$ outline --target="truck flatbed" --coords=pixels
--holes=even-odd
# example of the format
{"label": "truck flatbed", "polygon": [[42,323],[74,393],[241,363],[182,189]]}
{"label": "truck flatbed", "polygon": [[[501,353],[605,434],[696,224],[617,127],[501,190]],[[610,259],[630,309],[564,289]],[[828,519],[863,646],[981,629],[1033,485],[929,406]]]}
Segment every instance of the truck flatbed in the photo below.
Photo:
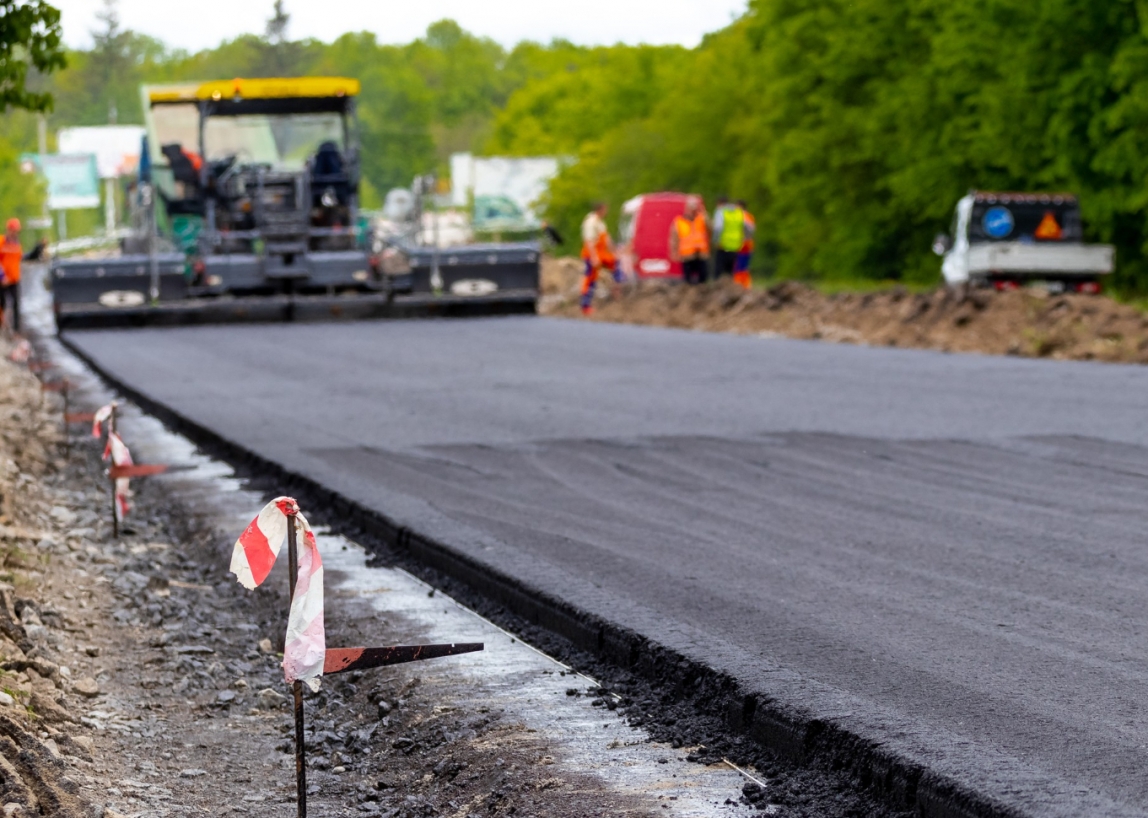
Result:
{"label": "truck flatbed", "polygon": [[1111,273],[1114,267],[1114,249],[1111,245],[1063,244],[1036,244],[1019,242],[975,243],[968,249],[968,269],[970,276],[1016,273],[1038,276],[1042,274],[1054,275],[1058,278],[1069,277],[1093,278]]}

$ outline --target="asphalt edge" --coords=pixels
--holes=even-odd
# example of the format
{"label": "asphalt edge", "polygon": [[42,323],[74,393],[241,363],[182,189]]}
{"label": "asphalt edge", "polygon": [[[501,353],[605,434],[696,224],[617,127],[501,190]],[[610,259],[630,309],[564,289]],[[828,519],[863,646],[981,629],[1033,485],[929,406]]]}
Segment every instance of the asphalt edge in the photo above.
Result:
{"label": "asphalt edge", "polygon": [[527,621],[569,641],[573,646],[627,671],[658,682],[673,674],[685,695],[695,696],[697,686],[720,698],[727,728],[752,740],[789,761],[803,766],[853,774],[865,788],[895,809],[906,810],[921,818],[1021,818],[1021,813],[880,744],[825,720],[784,706],[747,691],[734,679],[622,626],[583,611],[568,602],[518,580],[396,522],[201,425],[118,379],[60,333],[56,340],[114,389],[173,430],[229,463],[275,479],[284,491],[313,500],[343,522],[339,525],[360,531],[461,583]]}

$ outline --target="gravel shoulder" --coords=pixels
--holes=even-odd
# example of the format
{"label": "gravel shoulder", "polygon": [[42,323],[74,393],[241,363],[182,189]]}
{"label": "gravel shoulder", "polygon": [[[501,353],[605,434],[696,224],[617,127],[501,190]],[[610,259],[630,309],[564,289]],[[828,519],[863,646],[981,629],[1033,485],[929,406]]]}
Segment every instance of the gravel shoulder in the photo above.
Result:
{"label": "gravel shoulder", "polygon": [[[0,361],[0,668],[0,808],[5,818],[44,814],[64,818],[219,815],[279,816],[295,809],[293,723],[279,665],[286,600],[286,570],[278,565],[264,588],[247,593],[225,573],[235,526],[217,497],[198,498],[162,480],[133,482],[133,509],[119,538],[113,538],[108,516],[110,502],[97,442],[74,429],[70,459],[63,459],[60,405],[29,371]],[[653,815],[647,799],[604,786],[598,777],[562,764],[562,753],[504,709],[465,708],[446,671],[424,684],[425,669],[406,667],[327,678],[320,693],[307,696],[310,806],[316,814],[411,816],[450,815]],[[421,629],[394,610],[383,616],[336,589],[328,598],[328,637],[338,644],[378,644],[381,635],[417,644]]]}

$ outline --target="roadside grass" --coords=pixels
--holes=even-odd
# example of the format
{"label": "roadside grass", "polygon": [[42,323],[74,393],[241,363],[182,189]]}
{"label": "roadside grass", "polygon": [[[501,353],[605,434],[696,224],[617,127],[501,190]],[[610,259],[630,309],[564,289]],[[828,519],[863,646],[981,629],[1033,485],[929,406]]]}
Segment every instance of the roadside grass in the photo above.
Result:
{"label": "roadside grass", "polygon": [[1134,308],[1143,313],[1148,313],[1148,296],[1140,294],[1127,294],[1115,291],[1106,291],[1104,294],[1117,302]]}

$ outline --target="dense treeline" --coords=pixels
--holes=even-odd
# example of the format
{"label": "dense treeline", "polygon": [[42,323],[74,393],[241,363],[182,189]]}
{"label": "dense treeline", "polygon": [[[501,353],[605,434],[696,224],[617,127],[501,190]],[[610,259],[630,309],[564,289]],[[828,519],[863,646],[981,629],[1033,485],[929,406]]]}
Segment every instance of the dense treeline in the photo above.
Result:
{"label": "dense treeline", "polygon": [[[582,96],[582,111],[545,105],[542,83],[530,84],[513,96],[496,124],[491,149],[519,150],[517,134],[554,133],[553,148],[573,152],[577,160],[551,189],[551,213],[567,226],[596,197],[616,204],[641,189],[674,188],[745,196],[757,211],[759,232],[767,248],[765,263],[781,275],[802,277],[937,280],[938,263],[928,250],[933,235],[948,225],[955,200],[969,189],[1073,190],[1081,194],[1089,239],[1117,244],[1119,285],[1125,290],[1148,291],[1145,243],[1148,238],[1148,5],[1124,0],[1096,4],[1083,0],[944,0],[751,0],[747,15],[690,52],[674,54],[646,76],[661,87],[646,92],[636,105],[605,105],[629,114],[599,122],[598,136],[571,142],[571,122],[592,119],[600,103]],[[607,86],[617,96],[632,99],[632,65],[613,84],[582,78],[580,88]],[[617,71],[604,62],[586,71]]]}
{"label": "dense treeline", "polygon": [[[592,200],[607,199],[616,213],[623,200],[641,191],[674,189],[745,197],[758,217],[761,271],[802,278],[936,281],[939,264],[929,252],[931,237],[948,225],[955,200],[970,188],[1073,190],[1082,196],[1088,239],[1117,243],[1120,286],[1148,293],[1148,5],[1130,0],[1046,0],[750,0],[745,16],[706,38],[698,48],[522,44],[509,51],[444,20],[407,45],[382,45],[370,34],[348,34],[329,44],[287,37],[281,4],[265,36],[245,36],[190,55],[121,28],[110,4],[92,50],[70,53],[68,67],[43,83],[57,98],[51,126],[105,123],[112,110],[120,122],[140,122],[139,83],[291,73],[341,73],[361,78],[365,173],[376,194],[430,169],[445,170],[448,153],[465,148],[490,153],[563,155],[571,160],[546,197],[549,216],[570,237]],[[0,125],[0,162],[36,143],[32,116],[14,113]]]}

